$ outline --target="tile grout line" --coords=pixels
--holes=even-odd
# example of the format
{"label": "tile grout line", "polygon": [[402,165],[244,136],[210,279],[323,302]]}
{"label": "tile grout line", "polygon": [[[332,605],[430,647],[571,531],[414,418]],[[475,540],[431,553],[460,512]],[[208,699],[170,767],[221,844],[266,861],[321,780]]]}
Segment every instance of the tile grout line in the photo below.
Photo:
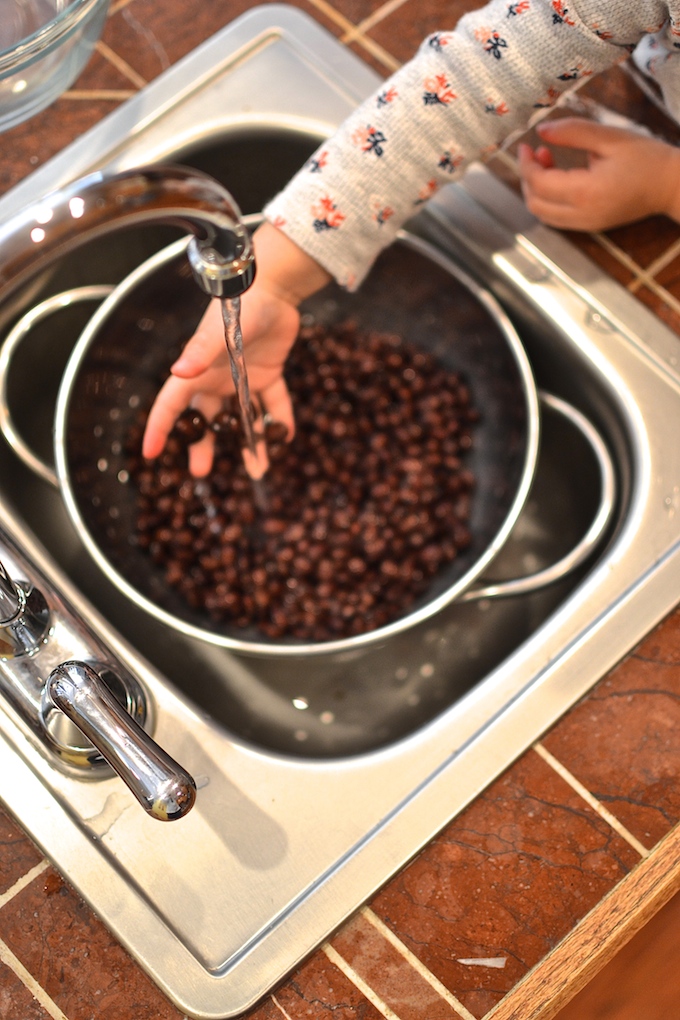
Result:
{"label": "tile grout line", "polygon": [[137,91],[133,90],[100,90],[69,90],[63,93],[61,98],[72,101],[116,101],[123,102],[137,95]]}
{"label": "tile grout line", "polygon": [[677,255],[680,248],[680,240],[676,241],[664,254],[660,256],[646,269],[642,267],[632,259],[623,250],[601,233],[592,233],[591,237],[615,259],[633,274],[634,278],[629,284],[625,285],[627,291],[636,296],[641,287],[645,286],[676,313],[680,314],[680,302],[652,276],[650,270],[657,271],[664,268]]}
{"label": "tile grout line", "polygon": [[[649,280],[646,284],[647,288],[659,298],[665,304],[676,313],[680,315],[680,301],[661,285],[654,280]],[[639,288],[635,288],[635,290],[631,286],[630,291],[635,294]]]}
{"label": "tile grout line", "polygon": [[32,881],[50,867],[49,861],[43,859],[40,863],[36,865],[27,872],[20,878],[8,889],[4,893],[0,894],[0,910],[15,896],[28,886]]}
{"label": "tile grout line", "polygon": [[352,33],[357,27],[345,17],[334,7],[325,0],[310,0],[310,3],[333,22],[346,33]]}
{"label": "tile grout line", "polygon": [[401,65],[396,59],[379,45],[363,34],[361,27],[354,24],[341,14],[325,0],[310,0],[311,4],[332,21],[342,30],[343,34],[340,40],[344,45],[354,42],[362,46],[376,59],[383,63],[390,73],[397,70]]}
{"label": "tile grout line", "polygon": [[271,995],[270,997],[275,1006],[281,1013],[284,1016],[285,1020],[293,1020],[290,1016],[274,995]]}
{"label": "tile grout line", "polygon": [[598,815],[639,853],[642,858],[647,857],[650,852],[602,803],[590,793],[585,786],[540,743],[535,743],[533,748],[543,760],[569,784],[572,788]]}
{"label": "tile grout line", "polygon": [[467,1009],[422,962],[374,912],[370,907],[366,906],[361,909],[360,913],[400,954],[421,977],[450,1005],[459,1012],[462,1020],[478,1020]]}
{"label": "tile grout line", "polygon": [[654,278],[657,273],[668,265],[677,257],[680,252],[680,237],[668,247],[664,253],[652,261],[646,268],[645,273]]}
{"label": "tile grout line", "polygon": [[321,948],[331,963],[335,965],[355,986],[376,1009],[388,1020],[401,1020],[398,1016],[377,994],[330,944],[325,943]]}
{"label": "tile grout line", "polygon": [[67,1016],[56,1004],[48,994],[11,951],[4,941],[0,938],[0,961],[8,967],[21,981],[33,997],[54,1020],[68,1020]]}
{"label": "tile grout line", "polygon": [[631,272],[636,279],[632,284],[625,285],[626,289],[630,290],[631,286],[637,282],[647,282],[647,275],[645,270],[621,248],[613,242],[604,234],[600,232],[591,232],[590,236],[619,263]]}
{"label": "tile grout line", "polygon": [[408,0],[388,0],[384,4],[357,24],[354,28],[354,33],[362,33],[369,30],[378,24],[405,4]]}
{"label": "tile grout line", "polygon": [[680,316],[680,301],[676,298],[654,278],[651,271],[657,272],[667,266],[678,254],[680,250],[680,239],[672,244],[665,253],[653,261],[650,266],[645,269],[605,235],[601,233],[591,232],[590,236],[621,265],[633,275],[634,279],[629,284],[622,284],[629,293],[639,298],[639,292],[642,287],[646,287],[674,312]]}
{"label": "tile grout line", "polygon": [[108,18],[129,6],[132,0],[117,0],[117,2],[112,3],[109,10]]}
{"label": "tile grout line", "polygon": [[381,46],[363,34],[348,33],[340,40],[345,44],[351,42],[355,42],[361,46],[377,60],[384,64],[390,73],[397,71],[402,66],[400,62]]}
{"label": "tile grout line", "polygon": [[138,88],[142,88],[148,83],[147,80],[131,67],[129,63],[114,50],[101,40],[96,43],[96,48],[102,57],[115,68],[134,85]]}

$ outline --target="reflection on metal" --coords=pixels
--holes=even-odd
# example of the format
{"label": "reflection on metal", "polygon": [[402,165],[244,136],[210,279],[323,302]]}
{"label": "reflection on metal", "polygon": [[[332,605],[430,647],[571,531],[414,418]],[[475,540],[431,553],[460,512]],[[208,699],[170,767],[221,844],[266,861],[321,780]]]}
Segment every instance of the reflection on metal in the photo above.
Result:
{"label": "reflection on metal", "polygon": [[158,820],[171,821],[185,816],[195,803],[196,789],[194,779],[146,734],[140,725],[114,695],[97,671],[84,662],[71,661],[62,663],[51,671],[44,688],[42,702],[43,721],[48,731],[54,723],[55,708],[79,729],[123,780],[147,813]]}
{"label": "reflection on metal", "polygon": [[[58,755],[57,763],[70,769],[98,769],[105,764],[117,772],[149,815],[165,822],[183,817],[194,806],[196,790],[193,778],[166,753],[143,729],[148,717],[146,695],[139,681],[90,633],[87,625],[62,601],[43,575],[39,583],[15,582],[0,561],[0,690],[36,734]],[[8,535],[0,533],[0,550],[34,579],[35,567],[23,558]],[[65,648],[91,661],[63,661]]]}
{"label": "reflection on metal", "polygon": [[570,404],[546,392],[540,392],[539,397],[544,407],[564,416],[572,425],[580,431],[591,447],[596,458],[600,474],[600,499],[590,526],[572,549],[555,563],[535,573],[519,578],[493,583],[486,583],[470,589],[461,595],[461,601],[475,601],[483,599],[529,594],[561,581],[577,568],[587,562],[597,549],[611,521],[616,505],[616,489],[615,468],[609,451],[601,436],[589,420]]}
{"label": "reflection on metal", "polygon": [[[254,259],[250,237],[243,223],[240,211],[230,194],[212,178],[183,167],[154,166],[106,174],[92,173],[42,197],[0,225],[0,300],[5,300],[24,283],[65,254],[93,240],[128,226],[170,222],[193,235],[188,250],[189,261],[197,283],[208,294],[221,297],[238,295],[247,289],[254,277]],[[74,215],[74,203],[79,213]]]}
{"label": "reflection on metal", "polygon": [[66,291],[52,295],[22,315],[5,338],[0,349],[0,428],[5,439],[31,470],[56,488],[58,481],[54,468],[45,462],[30,448],[14,425],[9,401],[10,367],[15,353],[34,328],[44,320],[77,303],[84,302],[102,302],[114,288],[110,285],[91,285],[91,286],[72,288]]}
{"label": "reflection on metal", "polygon": [[8,574],[2,562],[0,562],[0,657],[6,659],[30,654],[36,651],[44,641],[50,625],[50,616],[49,609],[42,594],[26,581],[14,581]]}

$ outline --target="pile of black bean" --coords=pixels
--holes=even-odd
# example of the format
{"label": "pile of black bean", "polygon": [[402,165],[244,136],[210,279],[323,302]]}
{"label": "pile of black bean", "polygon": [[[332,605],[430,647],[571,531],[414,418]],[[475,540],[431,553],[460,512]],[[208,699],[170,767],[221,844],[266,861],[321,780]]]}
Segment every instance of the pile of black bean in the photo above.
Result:
{"label": "pile of black bean", "polygon": [[[292,441],[286,441],[285,428],[275,422],[264,425],[270,466],[264,479],[264,507],[257,499],[241,458],[242,440],[236,406],[230,404],[208,425],[199,413],[189,410],[180,417],[162,456],[152,466],[131,455],[130,476],[137,490],[136,539],[164,572],[167,584],[181,593],[191,607],[219,626],[257,631],[268,638],[321,642],[370,632],[404,615],[431,582],[470,543],[469,516],[474,480],[464,461],[478,416],[464,380],[429,355],[394,335],[359,331],[351,321],[335,327],[304,325],[285,368],[295,410],[297,430]],[[200,438],[211,427],[216,439],[214,468],[208,479],[193,479],[187,468],[186,444]]]}

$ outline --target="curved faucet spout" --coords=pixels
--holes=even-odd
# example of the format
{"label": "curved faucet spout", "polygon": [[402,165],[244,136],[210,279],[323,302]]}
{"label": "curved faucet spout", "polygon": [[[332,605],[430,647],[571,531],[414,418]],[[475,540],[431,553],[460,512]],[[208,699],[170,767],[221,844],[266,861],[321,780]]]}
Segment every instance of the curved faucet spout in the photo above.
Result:
{"label": "curved faucet spout", "polygon": [[19,213],[0,227],[0,301],[55,259],[91,240],[123,227],[155,222],[176,225],[192,235],[188,253],[191,266],[198,283],[207,294],[219,297],[237,297],[253,282],[255,267],[250,238],[236,203],[228,191],[212,178],[198,171],[183,167],[158,165],[108,175],[96,172],[66,186]]}
{"label": "curved faucet spout", "polygon": [[[0,225],[0,303],[61,257],[88,242],[122,227],[159,223],[177,225],[192,236],[188,249],[189,262],[199,285],[211,296],[235,299],[252,284],[255,269],[251,240],[234,199],[219,183],[207,175],[184,167],[154,166],[107,175],[98,171],[57,191]],[[159,747],[114,697],[100,676],[85,661],[69,660],[52,671],[46,681],[36,672],[35,659],[50,627],[50,612],[41,595],[29,586],[15,584],[0,567],[0,658],[16,660],[30,679],[43,679],[40,721],[50,735],[45,719],[52,718],[52,710],[59,711],[81,732],[118,773],[150,815],[167,821],[184,816],[194,803],[196,792],[193,778]]]}
{"label": "curved faucet spout", "polygon": [[69,661],[61,664],[50,673],[43,694],[43,701],[47,707],[52,704],[77,726],[124,781],[133,794],[151,817],[165,821],[182,818],[195,803],[196,787],[193,778],[157,744],[148,735],[119,703],[98,673],[83,661]]}

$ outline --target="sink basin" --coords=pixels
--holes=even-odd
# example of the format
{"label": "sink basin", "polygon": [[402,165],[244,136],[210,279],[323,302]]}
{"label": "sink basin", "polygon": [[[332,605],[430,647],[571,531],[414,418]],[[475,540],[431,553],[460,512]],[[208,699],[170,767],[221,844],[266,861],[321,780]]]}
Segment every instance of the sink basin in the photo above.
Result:
{"label": "sink basin", "polygon": [[[167,828],[145,817],[116,777],[86,781],[52,756],[8,700],[0,702],[0,763],[16,779],[4,795],[10,809],[154,980],[191,1017],[227,1017],[244,1011],[285,975],[576,701],[674,605],[680,579],[680,456],[667,423],[677,421],[680,406],[679,345],[676,337],[558,235],[538,225],[504,186],[480,166],[436,197],[410,227],[455,260],[497,296],[519,330],[540,387],[573,404],[597,426],[616,464],[618,502],[608,532],[590,559],[562,581],[528,595],[462,601],[414,630],[378,647],[312,659],[248,657],[174,633],[130,605],[88,558],[56,491],[29,471],[6,444],[0,444],[0,525],[14,540],[3,554],[18,577],[30,570],[63,595],[147,689],[156,740],[194,775],[199,787],[197,805],[188,817]],[[0,218],[7,217],[56,187],[95,168],[121,169],[158,160],[180,162],[206,170],[225,183],[245,213],[255,213],[378,80],[371,70],[297,9],[274,5],[253,10],[230,25],[0,200]],[[599,475],[593,454],[578,431],[548,408],[543,415],[541,453],[534,488],[508,543],[490,571],[494,581],[541,569],[563,556],[587,529],[599,503]],[[13,363],[9,389],[16,426],[37,451],[49,458],[56,380],[91,310],[79,305],[38,326]],[[83,283],[115,283],[178,234],[169,227],[127,231],[73,252],[0,310],[3,330],[43,297]]]}

